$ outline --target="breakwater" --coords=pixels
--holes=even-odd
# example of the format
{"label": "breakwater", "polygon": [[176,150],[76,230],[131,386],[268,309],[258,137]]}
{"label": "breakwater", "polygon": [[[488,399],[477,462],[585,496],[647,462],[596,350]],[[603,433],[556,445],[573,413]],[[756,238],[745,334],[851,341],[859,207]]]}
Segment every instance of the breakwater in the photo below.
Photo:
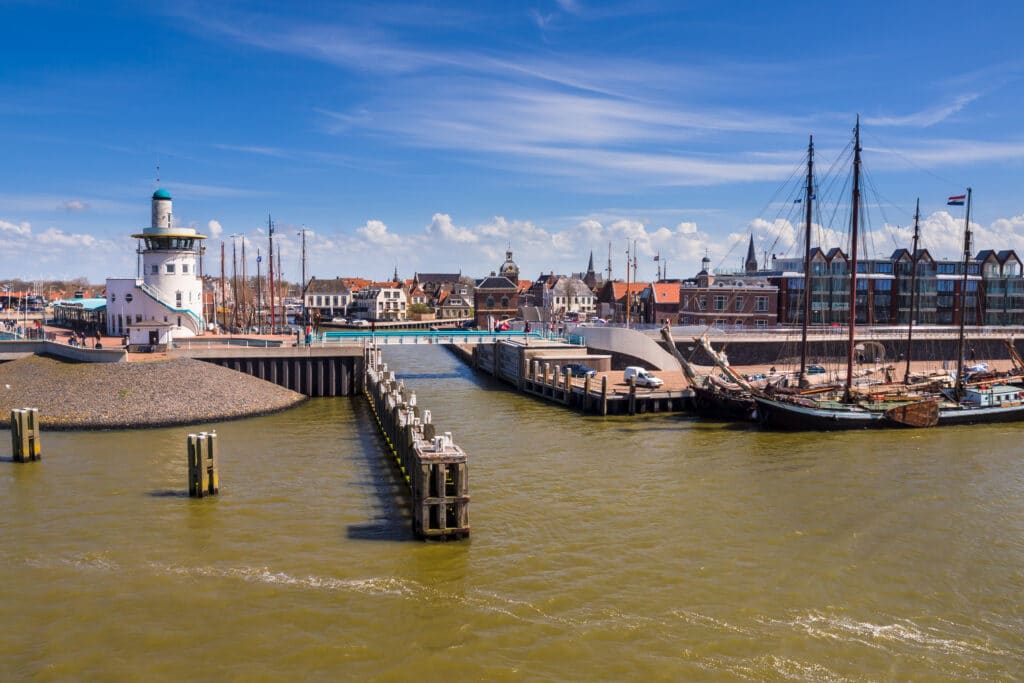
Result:
{"label": "breakwater", "polygon": [[419,406],[416,397],[381,360],[380,350],[372,346],[365,349],[365,393],[389,452],[409,489],[413,531],[418,538],[443,540],[465,538],[470,532],[468,509],[470,498],[468,487],[468,456],[453,440],[451,432],[437,433],[430,411]]}

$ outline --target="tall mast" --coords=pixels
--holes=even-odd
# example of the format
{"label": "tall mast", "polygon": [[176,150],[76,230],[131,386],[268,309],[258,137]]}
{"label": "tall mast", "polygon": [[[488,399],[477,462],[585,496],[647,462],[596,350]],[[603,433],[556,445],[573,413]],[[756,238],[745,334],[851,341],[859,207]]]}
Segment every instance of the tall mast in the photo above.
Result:
{"label": "tall mast", "polygon": [[912,268],[911,291],[908,325],[908,333],[906,351],[906,365],[904,383],[909,385],[910,381],[912,348],[912,329],[915,316],[915,312],[917,269],[918,265],[917,254],[919,238],[919,199],[918,197],[914,219],[914,228],[912,252]]}
{"label": "tall mast", "polygon": [[803,266],[804,270],[804,306],[801,330],[801,356],[799,378],[800,385],[804,382],[807,362],[807,340],[809,320],[811,308],[811,295],[810,248],[811,236],[813,185],[813,135],[811,135],[808,150],[808,164],[805,197],[806,208],[805,219],[805,253]]}
{"label": "tall mast", "polygon": [[242,306],[242,320],[243,326],[247,326],[250,320],[249,303],[249,296],[248,291],[249,287],[249,283],[247,279],[246,268],[245,241],[244,236],[242,236],[241,261],[241,284]]}
{"label": "tall mast", "polygon": [[222,239],[221,246],[221,276],[220,280],[221,288],[221,316],[219,316],[222,328],[226,328],[226,321],[224,317],[226,313],[226,291],[225,268],[225,245]]}
{"label": "tall mast", "polygon": [[627,249],[626,253],[627,257],[626,270],[626,282],[625,305],[625,327],[629,329],[630,319],[630,253],[629,242],[627,239]]}
{"label": "tall mast", "polygon": [[972,188],[967,187],[967,200],[965,216],[964,241],[964,257],[960,296],[960,314],[957,349],[957,368],[956,381],[954,391],[958,402],[962,397],[964,386],[964,358],[965,326],[967,307],[968,268],[970,260],[970,250],[971,234],[969,226],[972,194]]}
{"label": "tall mast", "polygon": [[857,265],[860,195],[860,154],[859,115],[858,113],[855,129],[852,202],[851,223],[850,293],[849,306],[847,368],[844,398],[849,401],[852,388],[856,323]]}
{"label": "tall mast", "polygon": [[234,238],[238,235],[232,235],[233,246],[232,265],[232,278],[233,300],[231,323],[232,331],[237,326],[238,314],[238,302],[239,298],[238,289],[237,266],[237,240]]}
{"label": "tall mast", "polygon": [[268,289],[270,301],[269,300],[271,323],[271,334],[276,333],[275,293],[274,276],[274,256],[273,241],[274,229],[272,220],[270,214],[268,214],[269,253],[268,274]]}

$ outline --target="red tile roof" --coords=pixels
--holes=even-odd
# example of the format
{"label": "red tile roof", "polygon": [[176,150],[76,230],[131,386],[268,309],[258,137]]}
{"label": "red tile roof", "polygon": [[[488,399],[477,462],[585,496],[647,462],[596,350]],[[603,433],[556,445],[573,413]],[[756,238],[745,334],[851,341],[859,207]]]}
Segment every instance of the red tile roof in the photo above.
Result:
{"label": "red tile roof", "polygon": [[651,287],[654,287],[655,298],[655,302],[659,304],[676,304],[680,303],[680,285],[677,281],[676,283],[652,283]]}

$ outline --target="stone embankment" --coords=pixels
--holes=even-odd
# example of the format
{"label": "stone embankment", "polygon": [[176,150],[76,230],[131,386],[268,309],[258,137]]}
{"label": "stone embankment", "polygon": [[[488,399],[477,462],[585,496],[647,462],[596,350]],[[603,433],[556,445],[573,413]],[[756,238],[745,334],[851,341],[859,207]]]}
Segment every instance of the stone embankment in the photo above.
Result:
{"label": "stone embankment", "polygon": [[40,426],[45,429],[114,429],[195,424],[266,414],[286,409],[306,400],[303,395],[236,371],[192,359],[179,359],[148,363],[86,364],[67,363],[44,357],[33,356],[0,364],[0,415],[7,416],[13,408],[39,407]]}

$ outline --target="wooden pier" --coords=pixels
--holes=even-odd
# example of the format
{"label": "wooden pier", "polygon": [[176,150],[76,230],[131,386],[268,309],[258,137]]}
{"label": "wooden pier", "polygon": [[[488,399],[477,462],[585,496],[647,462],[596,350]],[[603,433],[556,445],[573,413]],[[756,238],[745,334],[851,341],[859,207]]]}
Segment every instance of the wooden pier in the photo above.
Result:
{"label": "wooden pier", "polygon": [[[586,355],[586,347],[571,347],[565,344],[523,344],[516,341],[501,341],[493,345],[475,347],[471,349],[449,346],[451,350],[477,370],[490,374],[512,386],[519,391],[588,414],[607,416],[686,411],[692,407],[692,392],[679,381],[679,386],[655,389],[643,388],[610,380],[615,371],[603,371],[592,377],[575,377],[569,372],[562,373],[563,366],[570,362],[588,362],[591,357]],[[552,356],[560,356],[559,360],[552,360]]]}
{"label": "wooden pier", "polygon": [[365,351],[365,393],[388,448],[410,490],[413,531],[418,538],[445,540],[469,537],[468,505],[470,500],[468,488],[468,457],[464,450],[454,443],[450,432],[438,434],[429,410],[422,409],[417,403],[416,396],[380,361],[380,350],[369,346]]}

